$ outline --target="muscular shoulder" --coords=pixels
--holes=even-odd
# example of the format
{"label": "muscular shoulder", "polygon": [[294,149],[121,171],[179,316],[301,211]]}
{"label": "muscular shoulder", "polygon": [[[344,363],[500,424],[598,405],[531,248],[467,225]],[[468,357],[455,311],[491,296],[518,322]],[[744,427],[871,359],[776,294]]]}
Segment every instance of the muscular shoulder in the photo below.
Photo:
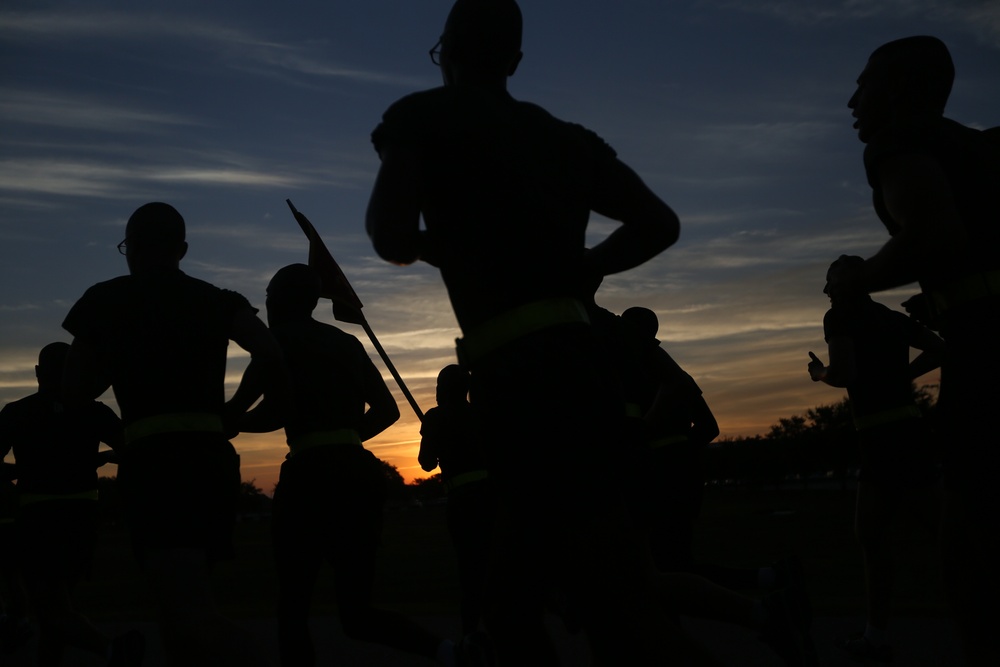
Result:
{"label": "muscular shoulder", "polygon": [[465,133],[479,133],[485,128],[507,127],[518,132],[537,132],[545,138],[576,141],[613,156],[614,152],[607,143],[596,134],[580,125],[558,119],[543,108],[533,103],[515,100],[506,93],[454,86],[444,86],[408,95],[391,105],[383,115],[382,121],[371,135],[376,151],[380,151],[387,144],[431,145],[443,136],[461,136]]}

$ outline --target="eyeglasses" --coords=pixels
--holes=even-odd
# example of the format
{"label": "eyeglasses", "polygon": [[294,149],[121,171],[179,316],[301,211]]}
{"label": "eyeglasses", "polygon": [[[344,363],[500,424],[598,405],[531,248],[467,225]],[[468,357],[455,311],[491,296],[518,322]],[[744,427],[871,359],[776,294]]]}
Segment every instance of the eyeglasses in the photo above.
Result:
{"label": "eyeglasses", "polygon": [[124,255],[128,254],[126,253],[127,243],[127,239],[125,239],[117,245],[117,248],[120,254]]}
{"label": "eyeglasses", "polygon": [[429,50],[429,55],[431,60],[434,65],[441,66],[441,40],[439,39],[437,43]]}

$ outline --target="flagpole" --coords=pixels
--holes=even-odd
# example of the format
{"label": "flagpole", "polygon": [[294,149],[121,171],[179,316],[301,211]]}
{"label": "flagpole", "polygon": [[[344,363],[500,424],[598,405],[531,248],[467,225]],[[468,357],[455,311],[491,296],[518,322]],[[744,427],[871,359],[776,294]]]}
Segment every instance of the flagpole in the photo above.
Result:
{"label": "flagpole", "polygon": [[416,402],[414,398],[372,330],[366,318],[361,323],[373,345],[386,365],[397,384],[413,410],[420,421],[423,421],[423,413]]}
{"label": "flagpole", "polygon": [[[362,311],[362,304],[347,279],[326,247],[315,228],[305,215],[298,211],[289,198],[286,202],[303,232],[309,240],[310,248],[309,265],[320,270],[320,277],[323,282],[323,297],[330,298],[333,303],[333,314],[336,319],[354,324],[360,324],[364,329],[418,418],[423,421],[422,412],[369,325]],[[322,266],[314,266],[314,261]],[[314,249],[317,253],[314,257]],[[338,313],[338,305],[341,309]]]}

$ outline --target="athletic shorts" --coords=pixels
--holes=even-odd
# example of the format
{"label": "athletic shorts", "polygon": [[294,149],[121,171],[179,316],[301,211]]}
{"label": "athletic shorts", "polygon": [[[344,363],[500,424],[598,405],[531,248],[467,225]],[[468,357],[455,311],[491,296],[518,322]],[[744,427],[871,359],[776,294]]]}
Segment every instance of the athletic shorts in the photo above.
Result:
{"label": "athletic shorts", "polygon": [[130,444],[120,458],[118,480],[126,520],[136,558],[142,563],[148,550],[182,548],[205,549],[210,562],[233,557],[233,536],[240,485],[239,457],[230,443],[219,433],[171,433],[148,437]]}
{"label": "athletic shorts", "polygon": [[329,445],[310,448],[294,455],[283,463],[274,496],[272,528],[275,552],[281,562],[294,566],[296,555],[306,550],[329,560],[338,560],[347,551],[355,550],[372,555],[380,540],[386,491],[386,477],[382,464],[371,452],[358,445]]}

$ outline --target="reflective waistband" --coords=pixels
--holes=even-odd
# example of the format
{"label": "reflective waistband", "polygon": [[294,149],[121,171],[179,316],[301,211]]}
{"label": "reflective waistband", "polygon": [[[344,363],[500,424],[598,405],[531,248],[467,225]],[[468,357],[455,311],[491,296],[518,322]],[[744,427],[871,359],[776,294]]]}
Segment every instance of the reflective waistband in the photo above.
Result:
{"label": "reflective waistband", "polygon": [[451,492],[455,489],[470,483],[483,480],[488,478],[488,472],[485,470],[474,470],[457,475],[445,482],[444,486],[447,492]]}
{"label": "reflective waistband", "polygon": [[927,290],[926,295],[933,310],[937,315],[941,315],[957,305],[982,299],[992,296],[1000,296],[1000,270],[992,270],[964,276],[938,289]]}
{"label": "reflective waistband", "polygon": [[344,428],[326,431],[313,431],[291,437],[286,440],[290,450],[290,454],[294,455],[308,449],[322,446],[347,445],[361,446],[362,442],[357,431],[353,429]]}
{"label": "reflective waistband", "polygon": [[130,423],[124,428],[124,438],[126,443],[131,443],[146,437],[165,433],[188,432],[201,432],[224,433],[222,418],[218,414],[204,413],[168,413],[143,418]]}
{"label": "reflective waistband", "polygon": [[66,494],[46,494],[30,493],[20,494],[18,501],[18,505],[23,506],[42,502],[57,501],[73,501],[77,500],[98,501],[98,490],[94,489],[82,492]]}
{"label": "reflective waistband", "polygon": [[474,363],[486,355],[524,336],[556,325],[575,323],[589,323],[589,318],[584,306],[579,300],[568,298],[554,298],[528,303],[509,310],[479,326],[475,330],[456,340],[459,359],[467,363]]}
{"label": "reflective waistband", "polygon": [[859,431],[907,419],[916,418],[921,418],[922,414],[917,406],[913,405],[908,405],[878,412],[873,414],[860,417],[855,417],[853,421],[855,429]]}
{"label": "reflective waistband", "polygon": [[666,436],[649,440],[647,443],[648,448],[652,450],[689,441],[689,436],[682,434]]}

